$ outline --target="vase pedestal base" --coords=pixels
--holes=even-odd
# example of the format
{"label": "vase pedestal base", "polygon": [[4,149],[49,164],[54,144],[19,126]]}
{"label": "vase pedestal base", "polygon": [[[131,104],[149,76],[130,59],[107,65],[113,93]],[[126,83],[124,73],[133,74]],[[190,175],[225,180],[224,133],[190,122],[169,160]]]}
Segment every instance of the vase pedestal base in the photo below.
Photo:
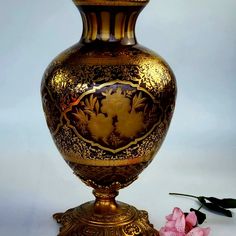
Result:
{"label": "vase pedestal base", "polygon": [[76,208],[67,210],[65,213],[58,213],[53,215],[53,217],[58,223],[62,225],[60,229],[58,236],[159,236],[158,231],[154,229],[152,224],[150,224],[148,218],[148,214],[146,211],[138,210],[134,207],[124,203],[117,202],[116,210],[113,212],[106,212],[108,213],[100,212],[100,213],[95,211],[95,202],[88,202]]}

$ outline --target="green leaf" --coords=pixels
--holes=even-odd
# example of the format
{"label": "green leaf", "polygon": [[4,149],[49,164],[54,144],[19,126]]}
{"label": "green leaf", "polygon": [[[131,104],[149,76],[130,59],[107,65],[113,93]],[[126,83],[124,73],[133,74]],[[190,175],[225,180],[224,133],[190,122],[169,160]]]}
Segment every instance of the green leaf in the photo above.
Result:
{"label": "green leaf", "polygon": [[201,224],[206,220],[206,214],[205,214],[198,210],[192,208],[189,210],[195,212],[195,213],[197,217],[198,224],[202,225]]}
{"label": "green leaf", "polygon": [[198,199],[202,205],[208,209],[222,214],[228,217],[232,217],[232,212],[229,210],[227,210],[220,206],[214,203],[210,202],[206,202],[205,197],[200,196],[199,198],[198,196]]}
{"label": "green leaf", "polygon": [[214,197],[206,197],[205,199],[211,202],[212,203],[216,204],[224,208],[236,208],[236,199],[228,198],[223,199],[219,199]]}

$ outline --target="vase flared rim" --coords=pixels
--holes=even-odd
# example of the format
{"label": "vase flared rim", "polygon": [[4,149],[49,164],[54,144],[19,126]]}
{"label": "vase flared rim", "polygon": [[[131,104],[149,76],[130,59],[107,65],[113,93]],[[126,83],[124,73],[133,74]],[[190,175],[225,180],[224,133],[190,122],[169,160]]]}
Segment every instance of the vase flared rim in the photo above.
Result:
{"label": "vase flared rim", "polygon": [[120,6],[129,5],[134,6],[145,5],[150,1],[148,0],[73,0],[73,2],[77,5],[101,5],[116,6]]}

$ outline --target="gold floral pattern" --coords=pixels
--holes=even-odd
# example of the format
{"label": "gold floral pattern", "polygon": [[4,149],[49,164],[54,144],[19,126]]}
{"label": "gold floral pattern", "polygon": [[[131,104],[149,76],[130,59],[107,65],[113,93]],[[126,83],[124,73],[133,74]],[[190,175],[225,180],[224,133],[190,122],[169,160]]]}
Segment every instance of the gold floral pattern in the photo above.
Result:
{"label": "gold floral pattern", "polygon": [[78,135],[86,141],[93,145],[98,146],[107,150],[120,150],[129,146],[137,139],[139,140],[157,125],[161,116],[161,112],[158,113],[158,103],[155,103],[150,95],[143,89],[139,89],[131,83],[117,81],[112,83],[108,83],[93,89],[80,96],[65,112],[67,118],[70,126],[75,127]]}
{"label": "gold floral pattern", "polygon": [[[150,51],[136,47],[124,47],[113,51],[97,52],[97,50],[92,50],[88,52],[83,52],[80,57],[80,61],[75,63],[69,63],[69,58],[78,57],[79,49],[76,47],[67,51],[52,62],[45,73],[41,89],[43,101],[43,105],[48,125],[56,145],[63,157],[67,162],[92,166],[99,166],[102,168],[112,165],[113,167],[131,165],[143,162],[150,162],[160,147],[167,132],[174,109],[176,90],[176,82],[174,76],[168,66],[158,57],[150,55]],[[117,117],[112,120],[112,125],[104,130],[99,129],[97,125],[92,121],[95,119],[99,120],[109,119],[106,112]],[[135,112],[130,112],[133,105],[134,97],[141,96],[146,99],[140,104],[145,103],[145,105],[135,109]],[[114,106],[108,106],[108,99],[104,100],[105,98],[114,99],[117,95],[124,101],[129,99],[129,103],[125,102],[120,105],[116,103],[116,110]],[[134,137],[125,138],[128,132],[123,126],[130,124],[134,126],[133,118],[136,119],[136,126],[133,132]],[[126,124],[118,123],[117,115],[122,109],[130,111],[125,115]],[[144,131],[137,132],[140,139],[135,137],[135,132],[142,122],[150,125],[149,127],[145,125]],[[109,96],[109,86],[105,87],[99,94],[99,87],[103,84],[110,84],[111,92]],[[118,87],[111,86],[116,81],[122,83],[120,96]],[[93,117],[84,106],[93,105]],[[95,136],[91,137],[91,129],[95,130]],[[127,89],[126,83],[132,85],[130,89]],[[94,105],[89,101],[91,98],[95,101]],[[110,130],[118,130],[119,135]],[[54,83],[60,80],[57,78],[61,78],[62,83]],[[90,119],[90,130],[87,125]],[[129,146],[123,146],[125,141]],[[101,137],[106,137],[104,142]],[[67,86],[64,86],[64,82],[67,82]],[[134,115],[140,112],[140,115]],[[107,96],[102,95],[104,92]]]}

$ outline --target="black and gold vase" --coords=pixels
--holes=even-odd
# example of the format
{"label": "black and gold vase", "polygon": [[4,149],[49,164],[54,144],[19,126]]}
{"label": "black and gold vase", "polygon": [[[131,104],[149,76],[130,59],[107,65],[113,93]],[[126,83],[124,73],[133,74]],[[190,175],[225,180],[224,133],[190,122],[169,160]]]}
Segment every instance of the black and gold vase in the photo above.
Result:
{"label": "black and gold vase", "polygon": [[163,142],[169,126],[174,109],[176,93],[176,83],[174,75],[167,63],[156,54],[137,43],[135,35],[135,24],[138,16],[149,0],[73,0],[80,12],[83,20],[83,33],[80,41],[56,57],[45,72],[41,88],[43,107],[50,132],[58,149],[67,163],[78,177],[86,184],[94,189],[95,200],[69,210],[64,213],[55,214],[54,218],[62,225],[59,236],[113,236],[158,235],[158,233],[149,222],[147,213],[127,204],[114,201],[119,189],[124,188],[136,180],[138,176],[150,163]]}

